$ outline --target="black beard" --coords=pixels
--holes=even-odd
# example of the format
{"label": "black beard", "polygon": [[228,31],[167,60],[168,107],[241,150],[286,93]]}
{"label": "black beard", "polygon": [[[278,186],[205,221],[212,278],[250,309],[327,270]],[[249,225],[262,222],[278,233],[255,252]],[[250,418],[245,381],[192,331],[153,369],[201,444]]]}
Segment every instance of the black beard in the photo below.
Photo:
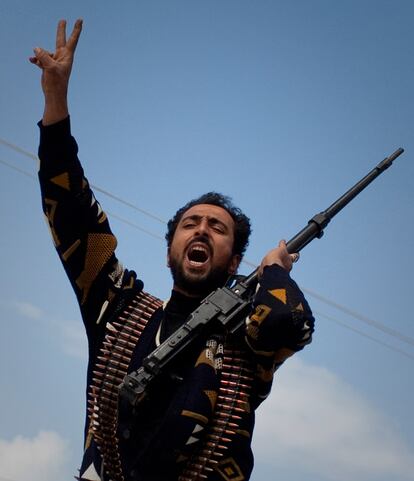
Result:
{"label": "black beard", "polygon": [[182,264],[174,259],[170,259],[170,268],[174,283],[174,285],[190,295],[204,297],[217,288],[225,285],[229,277],[228,266],[217,267],[211,270],[206,276],[195,279],[188,276],[182,269]]}

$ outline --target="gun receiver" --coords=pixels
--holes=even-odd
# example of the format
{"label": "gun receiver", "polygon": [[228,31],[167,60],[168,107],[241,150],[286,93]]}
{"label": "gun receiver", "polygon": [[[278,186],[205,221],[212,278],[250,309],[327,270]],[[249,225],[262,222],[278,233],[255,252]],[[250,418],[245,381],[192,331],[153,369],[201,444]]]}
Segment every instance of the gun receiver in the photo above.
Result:
{"label": "gun receiver", "polygon": [[[233,334],[240,332],[244,326],[246,317],[250,312],[258,279],[258,269],[255,269],[251,274],[236,282],[234,286],[218,288],[203,300],[198,308],[192,313],[181,327],[177,330],[148,356],[144,359],[143,364],[139,369],[128,374],[120,386],[120,397],[125,398],[131,405],[136,406],[147,395],[149,386],[154,380],[182,350],[188,347],[193,341],[201,335],[206,335],[215,331],[224,331]],[[389,167],[396,158],[405,151],[400,148],[381,162],[364,177],[330,206],[309,220],[308,224],[291,239],[287,242],[287,248],[290,253],[299,252],[314,239],[322,237],[325,228],[333,217],[374,180],[379,175]]]}

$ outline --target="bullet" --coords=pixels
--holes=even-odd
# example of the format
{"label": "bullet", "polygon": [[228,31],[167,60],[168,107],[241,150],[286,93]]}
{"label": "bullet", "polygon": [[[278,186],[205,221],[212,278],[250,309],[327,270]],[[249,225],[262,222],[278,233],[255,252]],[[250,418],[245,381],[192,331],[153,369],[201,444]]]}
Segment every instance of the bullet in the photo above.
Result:
{"label": "bullet", "polygon": [[230,397],[219,395],[218,397],[218,401],[222,400],[229,403],[245,404],[246,402],[245,400],[235,399]]}
{"label": "bullet", "polygon": [[237,429],[239,427],[238,424],[229,422],[226,421],[221,419],[217,419],[216,421],[215,419],[215,423],[222,425],[226,425],[231,428],[235,428]]}
{"label": "bullet", "polygon": [[[133,299],[132,304],[148,307],[148,308],[153,310],[154,311],[158,308],[159,302],[159,301],[152,297],[153,298],[147,298]],[[134,309],[136,308],[134,305]]]}
{"label": "bullet", "polygon": [[142,305],[137,305],[133,307],[131,313],[137,313],[141,315],[141,317],[148,319],[151,318],[154,313],[156,309],[150,306],[141,304]]}
{"label": "bullet", "polygon": [[[207,446],[211,446],[218,449],[223,450],[223,451],[228,449],[228,446],[224,445],[219,445],[210,441],[208,443],[207,441]],[[222,457],[223,455],[223,454],[216,451],[212,451],[211,454],[212,455]]]}
{"label": "bullet", "polygon": [[100,415],[104,418],[111,418],[111,422],[114,421],[116,422],[116,415],[115,406],[112,406],[112,407],[107,404],[101,404],[101,408],[99,414]]}
{"label": "bullet", "polygon": [[140,334],[136,332],[136,330],[129,326],[124,324],[124,325],[119,324],[117,323],[113,323],[117,326],[119,325],[119,331],[120,335],[123,335],[124,333],[129,334],[136,337],[138,339],[137,335],[139,335]]}
{"label": "bullet", "polygon": [[135,307],[134,307],[132,311],[128,313],[128,316],[130,316],[137,319],[150,318],[154,311],[152,313],[142,309],[137,306]]}
{"label": "bullet", "polygon": [[138,311],[134,312],[131,312],[128,316],[128,320],[134,319],[133,320],[139,325],[143,327],[146,325],[150,317],[149,315],[147,319],[146,319],[143,311]]}
{"label": "bullet", "polygon": [[125,347],[117,344],[115,345],[109,345],[105,340],[103,344],[105,346],[102,350],[103,353],[108,356],[108,360],[110,361],[112,360],[112,356],[116,353],[123,355],[125,358],[125,360],[130,360],[132,356],[132,350]]}
{"label": "bullet", "polygon": [[97,367],[100,371],[104,373],[106,371],[106,367],[107,367],[105,363],[105,365],[103,364],[96,364],[95,367]]}
{"label": "bullet", "polygon": [[221,427],[212,427],[213,431],[217,433],[223,433],[227,435],[235,435],[236,433],[236,432],[231,430],[225,429],[224,429]]}
{"label": "bullet", "polygon": [[[119,352],[113,351],[115,352],[111,352],[112,358],[111,356],[110,363],[113,364],[118,364],[123,366],[121,367],[125,366],[125,369],[127,369],[130,361],[130,356],[128,356],[122,353],[121,351]],[[113,358],[118,359],[116,362]],[[123,363],[121,362],[124,361]]]}
{"label": "bullet", "polygon": [[239,379],[247,381],[253,381],[253,378],[251,377],[240,374],[230,373],[226,372],[222,372],[222,376],[226,378],[237,379]]}
{"label": "bullet", "polygon": [[115,415],[109,416],[111,415],[105,415],[101,413],[99,416],[99,418],[97,417],[98,415],[99,414],[95,413],[92,415],[94,419],[101,419],[105,421],[105,425],[110,426],[111,426],[112,429],[116,427],[116,419]]}
{"label": "bullet", "polygon": [[122,381],[124,377],[124,376],[120,377],[116,377],[109,374],[106,374],[105,378],[101,379],[93,378],[93,380],[96,384],[98,387],[105,386],[111,387],[114,386],[117,390],[119,385]]}
{"label": "bullet", "polygon": [[214,460],[210,460],[210,458],[200,455],[199,454],[198,459],[203,462],[203,464],[210,462],[217,464],[218,462]]}
{"label": "bullet", "polygon": [[120,382],[124,379],[124,375],[118,370],[114,369],[111,369],[111,372],[113,372],[113,374],[107,374],[106,377],[107,379],[117,386],[118,386]]}
{"label": "bullet", "polygon": [[[126,371],[128,368],[128,364],[126,364],[125,362],[117,361],[116,361],[113,359],[112,358],[109,364],[111,365],[106,368],[110,371],[112,371],[117,368],[121,368],[121,370],[123,369]],[[118,359],[126,360],[125,357],[121,357]],[[115,355],[114,357],[116,357]]]}
{"label": "bullet", "polygon": [[118,321],[122,321],[122,324],[121,322],[119,323],[123,325],[122,326],[127,322],[129,321],[128,317],[129,315],[128,313],[124,313],[122,314],[121,314],[117,317]]}
{"label": "bullet", "polygon": [[235,387],[247,389],[250,389],[251,386],[240,383],[237,383],[232,381],[228,381],[222,380],[221,383],[225,386]]}
{"label": "bullet", "polygon": [[108,398],[106,395],[107,394],[103,394],[100,396],[102,401],[103,401],[102,406],[103,408],[104,404],[104,402],[107,406],[109,405],[115,408],[119,407],[118,406],[118,402],[113,399]]}
{"label": "bullet", "polygon": [[125,325],[120,323],[117,321],[113,321],[112,324],[115,328],[119,331],[123,329],[124,329]]}
{"label": "bullet", "polygon": [[[105,356],[106,355],[111,353],[113,348],[113,343],[107,340],[104,340],[102,344],[104,348],[103,352],[104,352]],[[110,357],[108,356],[107,356],[108,358]]]}
{"label": "bullet", "polygon": [[128,332],[122,331],[119,335],[119,339],[121,339],[127,342],[132,342],[134,347],[139,339],[140,338]]}
{"label": "bullet", "polygon": [[219,390],[219,392],[223,392],[229,394],[235,395],[239,395],[239,391],[229,388],[220,387]]}
{"label": "bullet", "polygon": [[151,317],[154,312],[155,312],[157,308],[155,308],[150,304],[145,302],[141,302],[141,303],[138,304],[138,303],[134,306],[133,307],[133,311],[139,312],[149,317]]}
{"label": "bullet", "polygon": [[223,357],[223,366],[225,366],[228,368],[233,368],[234,370],[234,366],[237,366],[237,368],[249,369],[250,364],[249,364],[243,359],[239,358],[235,358]]}
{"label": "bullet", "polygon": [[107,341],[103,342],[104,349],[101,351],[109,357],[109,360],[114,350],[122,354],[124,354],[130,359],[132,355],[133,350],[127,347],[118,339],[116,344],[112,344]]}
{"label": "bullet", "polygon": [[243,409],[235,406],[230,406],[223,404],[217,404],[217,407],[220,408],[231,411],[235,410],[234,411],[242,413],[247,412]]}
{"label": "bullet", "polygon": [[100,428],[100,432],[103,434],[104,438],[104,442],[105,440],[108,445],[110,442],[109,440],[105,439],[106,438],[110,437],[113,433],[113,429],[104,424]]}
{"label": "bullet", "polygon": [[114,389],[108,389],[104,387],[101,388],[101,391],[102,393],[114,398],[117,398],[118,392],[118,390],[116,386],[113,386]]}
{"label": "bullet", "polygon": [[214,434],[209,434],[208,436],[209,438],[224,442],[231,442],[231,439],[222,437]]}
{"label": "bullet", "polygon": [[[132,349],[135,348],[136,343],[131,342],[126,339],[121,339],[119,336],[117,340],[116,341],[118,345],[118,343],[122,346],[126,346],[132,348]],[[132,354],[132,351],[131,352]]]}
{"label": "bullet", "polygon": [[239,420],[243,419],[240,416],[228,413],[223,413],[219,412],[215,415],[224,418],[229,418]]}

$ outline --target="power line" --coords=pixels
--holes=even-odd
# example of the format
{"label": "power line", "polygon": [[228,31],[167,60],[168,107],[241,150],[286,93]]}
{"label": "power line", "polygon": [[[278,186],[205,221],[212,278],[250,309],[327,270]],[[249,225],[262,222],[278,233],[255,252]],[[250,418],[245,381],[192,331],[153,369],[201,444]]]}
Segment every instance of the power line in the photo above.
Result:
{"label": "power line", "polygon": [[349,325],[345,322],[338,319],[332,316],[316,311],[313,312],[318,316],[327,319],[334,322],[351,331],[369,339],[374,342],[396,352],[397,352],[413,360],[414,360],[414,356],[407,352],[389,344],[375,338]]}
{"label": "power line", "polygon": [[[138,230],[147,234],[148,235],[160,240],[164,240],[164,237],[163,237],[148,230],[120,216],[109,211],[105,210],[106,214],[113,218],[118,220]],[[19,173],[36,180],[36,176],[33,174],[15,166],[4,160],[0,158],[0,163]]]}
{"label": "power line", "polygon": [[11,169],[12,169],[30,178],[35,179],[36,179],[35,175],[17,167],[1,159],[0,160],[0,164],[1,162],[4,166],[5,165]]}
{"label": "power line", "polygon": [[414,346],[414,339],[394,329],[389,327],[381,322],[371,319],[366,316],[348,308],[317,293],[307,288],[303,288],[302,290],[313,297],[355,318],[385,333],[400,340],[401,341]]}
{"label": "power line", "polygon": [[38,156],[4,139],[0,138],[0,143],[11,149],[28,157],[34,160],[39,161],[39,160]]}
{"label": "power line", "polygon": [[147,234],[148,235],[160,240],[165,240],[165,238],[146,229],[141,227],[138,225],[124,218],[105,210],[105,211],[109,216],[118,220],[138,230]]}
{"label": "power line", "polygon": [[159,217],[127,201],[126,201],[119,197],[95,185],[91,184],[91,186],[93,190],[98,191],[115,200],[139,212],[144,214],[149,217],[163,224],[166,224],[167,222]]}
{"label": "power line", "polygon": [[[371,319],[366,316],[348,308],[319,294],[312,290],[302,287],[302,290],[311,296],[369,325],[398,340],[414,346],[414,339],[378,321]],[[148,211],[140,208],[105,190],[91,184],[92,189],[99,191],[113,199],[146,215],[166,225],[166,222]],[[108,215],[126,224],[159,240],[164,240],[164,237],[154,233],[124,218],[112,213],[106,211]],[[17,146],[0,138],[0,142],[6,146],[28,157],[38,159],[35,155]],[[34,175],[7,162],[0,159],[0,163],[22,174],[32,178],[36,178]],[[256,269],[257,265],[243,258],[245,264]],[[400,351],[404,354],[410,356],[404,351]],[[352,330],[355,329],[348,327]],[[330,317],[326,315],[324,317]]]}
{"label": "power line", "polygon": [[[98,191],[122,204],[127,206],[163,224],[167,223],[166,221],[158,216],[127,201],[121,198],[94,184],[90,184],[92,188],[96,191]],[[32,153],[4,139],[0,138],[0,143],[9,148],[27,157],[39,162],[39,158]],[[5,163],[7,162],[2,162],[10,167],[12,165]],[[27,173],[24,174],[27,175]]]}

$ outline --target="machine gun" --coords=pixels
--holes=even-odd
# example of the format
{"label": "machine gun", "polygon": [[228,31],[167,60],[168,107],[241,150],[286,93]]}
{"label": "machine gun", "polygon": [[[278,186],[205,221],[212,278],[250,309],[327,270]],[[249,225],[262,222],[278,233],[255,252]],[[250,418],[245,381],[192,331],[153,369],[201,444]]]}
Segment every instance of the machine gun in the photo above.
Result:
{"label": "machine gun", "polygon": [[[120,386],[120,397],[126,400],[135,408],[148,393],[149,387],[160,374],[166,371],[167,367],[176,356],[202,335],[219,331],[237,335],[244,327],[246,318],[250,313],[258,280],[258,267],[249,275],[239,280],[231,287],[218,288],[205,298],[197,309],[191,313],[183,325],[144,359],[141,367],[127,375]],[[288,253],[295,253],[300,251],[314,239],[322,237],[325,228],[333,217],[374,180],[378,176],[389,167],[396,158],[405,151],[401,147],[381,162],[350,189],[325,210],[315,215],[302,230],[297,233],[287,244]]]}

